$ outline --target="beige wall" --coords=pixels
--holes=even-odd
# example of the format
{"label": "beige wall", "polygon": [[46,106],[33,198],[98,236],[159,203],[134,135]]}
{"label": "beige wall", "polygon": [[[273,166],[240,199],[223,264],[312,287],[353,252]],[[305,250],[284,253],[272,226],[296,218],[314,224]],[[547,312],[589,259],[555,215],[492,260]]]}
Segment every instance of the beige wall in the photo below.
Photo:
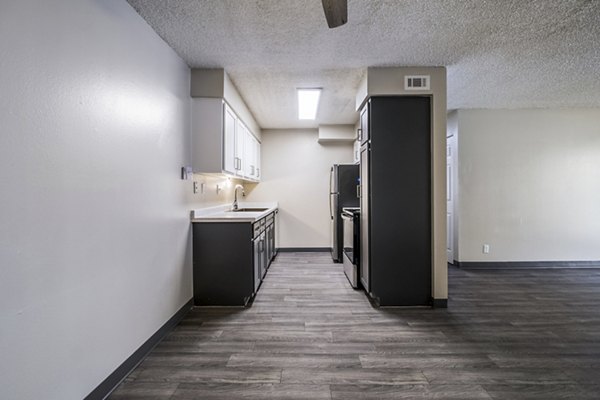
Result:
{"label": "beige wall", "polygon": [[[459,261],[523,261],[600,260],[600,109],[557,109],[553,110],[459,110],[458,115],[459,185]],[[490,244],[490,254],[482,254],[483,243]]]}
{"label": "beige wall", "polygon": [[[248,184],[245,180],[233,179],[215,174],[214,175],[194,174],[193,180],[189,182],[187,189],[187,195],[192,209],[221,205],[225,203],[233,203],[234,198],[234,194],[233,190],[236,184],[241,184],[246,188]],[[198,192],[193,194],[193,181],[199,182]],[[247,199],[238,192],[238,201],[244,201]],[[217,192],[217,185],[219,189]]]}
{"label": "beige wall", "polygon": [[297,130],[262,130],[262,160],[263,176],[260,184],[246,184],[247,201],[278,201],[280,211],[279,218],[278,247],[329,247],[331,240],[328,196],[330,167],[335,163],[352,163],[352,143],[334,143],[318,144],[318,129],[301,129]]}

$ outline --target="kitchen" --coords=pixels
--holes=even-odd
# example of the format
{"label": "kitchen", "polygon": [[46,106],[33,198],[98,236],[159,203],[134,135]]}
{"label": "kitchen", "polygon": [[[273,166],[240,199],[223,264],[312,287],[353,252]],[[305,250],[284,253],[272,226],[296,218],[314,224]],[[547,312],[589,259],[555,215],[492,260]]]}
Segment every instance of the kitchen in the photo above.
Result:
{"label": "kitchen", "polygon": [[[124,380],[111,398],[392,398],[396,397],[517,398],[520,392],[536,389],[551,399],[553,393],[579,393],[581,398],[594,398],[593,374],[577,346],[594,348],[592,303],[596,301],[592,287],[578,292],[579,277],[593,284],[596,272],[576,272],[564,278],[560,290],[549,280],[562,272],[552,272],[527,283],[527,297],[516,291],[517,273],[479,273],[446,267],[446,110],[459,93],[486,92],[483,76],[458,73],[454,64],[473,60],[448,54],[459,43],[479,43],[455,37],[454,20],[474,21],[484,17],[473,7],[412,2],[404,13],[391,2],[349,2],[349,23],[331,30],[327,27],[321,2],[171,2],[68,0],[49,2],[27,0],[0,5],[1,168],[0,231],[1,261],[0,397],[12,399],[46,398],[55,399],[104,398]],[[431,305],[405,310],[376,306],[363,291],[352,289],[340,263],[332,263],[330,252],[330,168],[335,164],[354,164],[359,115],[366,99],[417,93],[406,89],[405,76],[431,76],[430,90],[418,92],[432,99],[431,186]],[[239,208],[264,208],[264,225],[244,233],[272,263],[252,271],[252,294],[243,308],[194,307],[194,251],[192,210],[232,206],[236,195]],[[209,70],[223,78],[217,90],[261,147],[248,181],[205,168],[193,170],[196,161],[209,161],[220,152],[204,153],[209,143],[194,145],[195,115],[194,100],[208,96],[194,96],[194,70]],[[296,88],[323,87],[319,114],[327,120],[302,121],[297,118]],[[175,31],[197,33],[185,44],[203,49],[200,60],[169,43]],[[438,18],[447,31],[421,45],[413,32],[426,32]],[[582,306],[570,316],[562,312],[567,306],[550,302],[549,291]],[[510,294],[518,313],[489,299],[488,292]],[[401,166],[392,167],[383,185],[395,191]],[[353,17],[368,42],[343,34],[353,26]],[[590,3],[575,6],[591,12],[574,13],[580,21],[597,14]],[[512,82],[529,82],[531,76],[510,71]],[[539,355],[523,360],[514,357],[522,348]],[[341,126],[348,137],[333,137],[331,126]],[[494,7],[494,22],[511,20]],[[554,331],[572,323],[584,325],[573,331]],[[235,251],[214,247],[216,256]],[[566,357],[575,367],[563,373]],[[445,309],[449,284],[453,302]],[[448,65],[448,100],[446,96],[446,68],[436,65]],[[579,26],[584,44],[589,31]],[[554,343],[568,333],[573,340]],[[480,68],[491,69],[494,58]],[[399,60],[398,53],[415,56]],[[388,36],[405,39],[386,42]],[[187,22],[170,24],[168,18]]]}
{"label": "kitchen", "polygon": [[[361,120],[351,125],[321,125],[318,129],[318,143],[323,146],[346,144],[346,151],[353,149],[353,164],[335,164],[320,171],[320,176],[329,171],[329,188],[313,199],[314,207],[305,214],[283,203],[280,210],[295,219],[304,219],[315,214],[314,208],[323,208],[328,194],[332,259],[342,264],[342,212],[346,206],[361,207],[360,243],[362,258],[354,267],[354,276],[362,266],[361,283],[375,303],[387,306],[446,306],[443,290],[434,295],[432,287],[445,285],[445,259],[434,270],[432,248],[439,255],[445,256],[445,248],[432,245],[431,205],[442,201],[432,202],[430,164],[439,169],[444,164],[433,160],[430,147],[435,153],[445,138],[445,70],[441,68],[369,68],[357,93],[356,105]],[[195,306],[245,306],[257,293],[275,252],[270,252],[265,262],[264,249],[273,247],[282,251],[297,251],[324,250],[307,247],[289,248],[275,239],[279,226],[290,227],[285,217],[278,221],[278,201],[284,188],[273,198],[260,197],[261,178],[269,182],[271,163],[261,163],[262,154],[261,145],[248,126],[257,126],[248,107],[223,69],[192,69],[192,171],[201,174],[220,174],[228,182],[237,178],[256,187],[246,195],[242,184],[235,184],[233,203],[192,211],[194,251]],[[302,89],[298,89],[298,120],[314,120],[318,111],[318,96],[325,90],[309,89],[318,95],[307,116],[303,115]],[[392,166],[411,171],[410,176],[397,175],[395,184],[388,185],[386,171]],[[407,267],[388,266],[391,260],[401,260]],[[396,224],[389,224],[388,211],[394,209]],[[414,78],[424,82],[423,86],[407,86]],[[246,196],[245,202],[238,208],[238,191]],[[433,178],[439,186],[442,175],[438,172]],[[238,257],[244,248],[246,263]],[[291,193],[297,196],[298,187],[292,187]],[[227,241],[227,236],[240,239]]]}

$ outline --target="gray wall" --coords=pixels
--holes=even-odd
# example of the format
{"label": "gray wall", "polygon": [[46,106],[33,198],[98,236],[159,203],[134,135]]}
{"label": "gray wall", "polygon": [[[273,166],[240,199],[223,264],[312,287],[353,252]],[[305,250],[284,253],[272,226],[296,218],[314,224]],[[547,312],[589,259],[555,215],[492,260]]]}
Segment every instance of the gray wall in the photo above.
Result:
{"label": "gray wall", "polygon": [[192,297],[189,229],[190,183],[179,180],[179,168],[189,163],[189,69],[125,1],[75,0],[47,1],[4,1],[0,7],[0,340],[0,397],[4,399],[82,399]]}
{"label": "gray wall", "polygon": [[247,201],[279,201],[278,247],[331,247],[330,213],[328,200],[329,186],[329,170],[334,163],[352,163],[352,142],[330,143],[322,144],[318,143],[318,131],[314,129],[299,129],[295,130],[263,130],[261,151],[263,174],[259,185],[246,184]]}
{"label": "gray wall", "polygon": [[[460,196],[458,210],[458,261],[581,261],[600,260],[600,109],[534,109],[528,110],[458,110],[458,183]],[[483,254],[481,246],[486,243],[490,245],[490,254]]]}

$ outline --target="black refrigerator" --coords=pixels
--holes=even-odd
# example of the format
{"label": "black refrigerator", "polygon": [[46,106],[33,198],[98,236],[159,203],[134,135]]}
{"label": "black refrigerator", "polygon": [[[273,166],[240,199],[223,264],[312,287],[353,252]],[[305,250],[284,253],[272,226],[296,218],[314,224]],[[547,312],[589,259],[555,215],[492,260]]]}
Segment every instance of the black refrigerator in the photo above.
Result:
{"label": "black refrigerator", "polygon": [[353,164],[334,164],[330,170],[329,206],[332,235],[332,241],[331,252],[333,261],[337,263],[343,262],[343,256],[342,252],[343,246],[343,224],[341,216],[343,207],[359,207],[359,165]]}
{"label": "black refrigerator", "polygon": [[361,185],[360,255],[360,277],[362,286],[377,305],[384,306],[416,306],[431,305],[432,268],[431,231],[431,98],[427,96],[391,96],[387,97],[371,97],[360,111],[361,139],[360,173]]}

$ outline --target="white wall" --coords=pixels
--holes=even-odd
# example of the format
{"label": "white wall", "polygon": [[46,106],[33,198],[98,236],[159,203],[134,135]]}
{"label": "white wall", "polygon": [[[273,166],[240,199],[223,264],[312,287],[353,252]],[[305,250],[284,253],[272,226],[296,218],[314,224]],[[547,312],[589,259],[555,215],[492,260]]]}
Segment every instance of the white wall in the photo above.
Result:
{"label": "white wall", "polygon": [[[578,261],[600,260],[600,109],[538,109],[534,110],[459,110],[458,115],[459,187],[459,261]],[[483,243],[490,244],[490,254],[482,254]]]}
{"label": "white wall", "polygon": [[0,12],[0,266],[0,399],[81,399],[91,391],[192,297],[189,221],[190,202],[202,198],[190,195],[191,183],[179,180],[180,166],[189,165],[189,69],[125,1],[71,0],[51,1],[21,0],[1,3]]}
{"label": "white wall", "polygon": [[278,247],[331,247],[330,219],[328,198],[329,188],[329,170],[334,163],[352,163],[352,142],[318,144],[318,129],[307,129],[303,130],[262,130],[261,163],[263,174],[259,185],[247,185],[247,201],[279,201],[279,218]]}

